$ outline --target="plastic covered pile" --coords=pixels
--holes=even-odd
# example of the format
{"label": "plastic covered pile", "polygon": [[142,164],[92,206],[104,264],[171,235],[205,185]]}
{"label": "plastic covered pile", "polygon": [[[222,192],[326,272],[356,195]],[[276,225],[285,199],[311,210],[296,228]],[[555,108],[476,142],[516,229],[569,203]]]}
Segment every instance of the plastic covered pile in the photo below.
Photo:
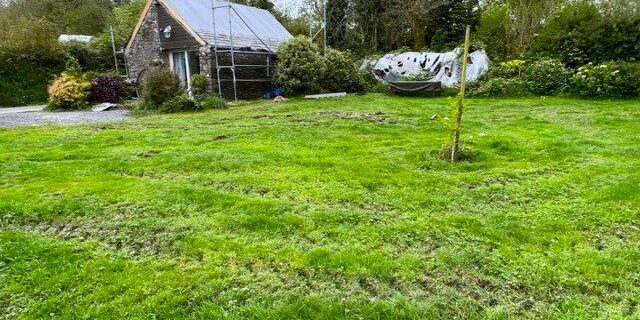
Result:
{"label": "plastic covered pile", "polygon": [[[458,85],[460,80],[460,74],[462,67],[462,49],[457,49],[453,51],[444,53],[420,52],[409,52],[397,54],[388,54],[378,60],[366,60],[363,65],[363,68],[373,65],[373,71],[377,79],[385,83],[404,80],[410,77],[432,82],[441,82],[443,86],[453,87]],[[489,67],[490,61],[484,50],[479,50],[469,54],[467,72],[467,79],[470,81],[476,80],[487,72]]]}

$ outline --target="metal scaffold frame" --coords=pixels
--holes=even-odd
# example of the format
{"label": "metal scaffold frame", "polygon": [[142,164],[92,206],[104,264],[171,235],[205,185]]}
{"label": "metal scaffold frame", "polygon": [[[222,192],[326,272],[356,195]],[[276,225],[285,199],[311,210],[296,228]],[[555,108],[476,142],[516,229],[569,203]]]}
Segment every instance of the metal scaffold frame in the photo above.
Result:
{"label": "metal scaffold frame", "polygon": [[[213,30],[213,47],[215,59],[216,78],[218,89],[218,95],[222,97],[222,82],[232,82],[234,96],[234,100],[238,101],[238,95],[237,86],[238,82],[267,82],[272,83],[271,74],[272,63],[271,58],[274,53],[271,49],[256,33],[247,23],[244,18],[240,15],[232,5],[231,0],[226,0],[226,5],[220,6],[216,6],[216,0],[212,0]],[[240,20],[260,42],[268,51],[245,50],[241,48],[237,49],[234,45],[234,39],[232,25],[232,15],[237,16]],[[229,48],[222,49],[219,47],[218,38],[216,16],[216,10],[226,9],[228,10],[229,34]],[[237,79],[236,68],[259,69],[266,69],[266,79]],[[266,55],[267,60],[265,65],[259,64],[254,65],[246,64],[236,64],[236,54],[238,53],[243,55],[247,54],[262,55]],[[228,52],[230,59],[230,65],[220,65],[220,54]],[[233,79],[221,79],[221,70],[229,69]]]}

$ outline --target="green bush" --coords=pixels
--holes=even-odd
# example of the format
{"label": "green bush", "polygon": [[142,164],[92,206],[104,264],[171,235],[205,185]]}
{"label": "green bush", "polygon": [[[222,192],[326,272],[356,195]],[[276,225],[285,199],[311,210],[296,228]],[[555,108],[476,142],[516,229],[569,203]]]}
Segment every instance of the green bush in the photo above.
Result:
{"label": "green bush", "polygon": [[0,30],[0,52],[3,58],[44,61],[49,60],[56,59],[61,55],[62,51],[57,40],[58,32],[54,24],[42,19],[32,19],[23,16],[11,21],[11,24],[4,30]]}
{"label": "green bush", "polygon": [[565,5],[552,16],[539,32],[537,40],[534,44],[533,52],[539,55],[559,58],[568,65],[574,67],[582,66],[597,59],[596,56],[602,56],[595,51],[601,51],[600,44],[593,40],[601,37],[601,30],[602,18],[596,5],[587,1],[577,1],[577,2]]}
{"label": "green bush", "polygon": [[200,104],[201,109],[205,110],[214,109],[226,109],[227,107],[227,103],[225,99],[221,97],[213,95],[211,95],[202,101]]}
{"label": "green bush", "polygon": [[622,90],[625,97],[640,97],[640,63],[622,63],[618,65],[624,86]]}
{"label": "green bush", "polygon": [[324,55],[319,55],[319,48],[305,36],[298,36],[284,44],[279,50],[279,59],[275,76],[276,82],[284,88],[290,95],[324,92],[363,92],[366,87],[374,85],[368,82],[373,75],[364,74],[358,67],[349,53],[328,48]]}
{"label": "green bush", "polygon": [[360,68],[358,72],[359,81],[363,87],[363,90],[367,92],[384,93],[388,92],[388,87],[384,84],[379,81],[375,76],[373,70],[375,63],[382,56],[370,56],[363,61]]}
{"label": "green bush", "polygon": [[517,78],[521,77],[523,71],[526,63],[526,61],[522,60],[510,60],[510,61],[498,63],[491,66],[484,78],[490,79],[495,78]]}
{"label": "green bush", "polygon": [[492,78],[480,83],[478,88],[470,92],[470,95],[480,97],[503,97],[507,96],[511,97],[526,96],[531,94],[528,88],[528,83],[518,78]]}
{"label": "green bush", "polygon": [[74,110],[87,108],[89,105],[87,101],[90,95],[91,83],[80,75],[64,72],[56,79],[52,83],[48,88],[49,98],[48,108],[51,110]]}
{"label": "green bush", "polygon": [[191,111],[197,111],[201,110],[200,104],[198,104],[186,94],[182,94],[173,98],[162,103],[158,109],[161,113],[171,113]]}
{"label": "green bush", "polygon": [[63,51],[69,56],[75,59],[83,71],[106,71],[114,67],[114,63],[112,53],[110,50],[100,47],[98,42],[94,41],[88,43],[75,41],[71,41],[61,45]]}
{"label": "green bush", "polygon": [[8,24],[3,24],[0,19],[0,26],[4,28],[0,32],[0,106],[13,106],[29,104],[42,103],[48,100],[47,87],[55,76],[64,70],[63,53],[57,40],[57,30],[54,24],[42,19],[20,16],[11,18]]}
{"label": "green bush", "polygon": [[142,99],[149,108],[159,108],[166,102],[178,96],[182,93],[180,86],[180,81],[177,75],[169,70],[167,67],[161,64],[152,67],[148,72],[142,81],[140,91]]}
{"label": "green bush", "polygon": [[525,64],[522,73],[522,79],[527,83],[528,91],[537,95],[555,95],[565,92],[572,76],[572,71],[565,67],[563,63],[557,60],[549,59],[545,59]]}
{"label": "green bush", "polygon": [[324,91],[335,92],[359,92],[363,91],[365,86],[362,78],[360,78],[358,68],[349,53],[328,48],[322,60],[325,65],[323,69],[325,71],[322,81]]}
{"label": "green bush", "polygon": [[32,104],[40,104],[46,102],[48,98],[47,88],[52,79],[63,70],[62,63],[58,60],[51,61],[45,60],[17,59],[0,59],[0,106],[16,106]]}
{"label": "green bush", "polygon": [[195,74],[191,76],[191,87],[194,94],[199,95],[204,93],[208,90],[207,89],[208,84],[206,76],[205,76],[201,74]]}
{"label": "green bush", "polygon": [[613,62],[609,62],[598,65],[588,64],[579,68],[577,72],[571,79],[571,86],[574,93],[583,97],[599,98],[614,97],[623,97],[628,89],[626,88],[623,77],[617,64]]}
{"label": "green bush", "polygon": [[530,62],[522,60],[513,60],[500,63],[491,67],[486,75],[476,81],[470,83],[469,90],[472,95],[482,96],[486,97],[491,96],[516,96],[539,95],[556,95],[565,93],[568,89],[572,75],[572,71],[564,66],[561,62],[551,59],[544,59]]}
{"label": "green bush", "polygon": [[277,70],[275,76],[276,82],[284,88],[290,95],[301,94],[316,93],[322,91],[323,87],[322,81],[325,65],[322,58],[318,53],[319,49],[309,38],[302,36],[298,36],[285,43],[279,48],[278,57]]}

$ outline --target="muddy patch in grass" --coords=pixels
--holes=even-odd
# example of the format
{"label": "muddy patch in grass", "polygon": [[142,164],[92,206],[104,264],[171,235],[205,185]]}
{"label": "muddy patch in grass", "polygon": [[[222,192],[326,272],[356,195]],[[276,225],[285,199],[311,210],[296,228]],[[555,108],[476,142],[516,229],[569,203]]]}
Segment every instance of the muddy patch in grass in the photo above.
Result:
{"label": "muddy patch in grass", "polygon": [[13,225],[12,228],[34,233],[46,235],[66,241],[71,240],[82,242],[96,241],[108,250],[133,258],[168,255],[181,255],[180,243],[192,232],[189,227],[171,228],[159,226],[149,228],[122,223],[106,223],[102,221],[57,221],[53,222],[39,221],[33,221],[18,225]]}
{"label": "muddy patch in grass", "polygon": [[143,152],[138,153],[137,156],[140,158],[147,158],[160,154],[160,153],[162,151],[158,150],[153,149],[155,150],[150,150]]}
{"label": "muddy patch in grass", "polygon": [[335,118],[344,119],[363,120],[372,121],[380,123],[388,122],[389,118],[385,114],[381,112],[372,113],[358,112],[348,112],[332,111],[330,112],[323,113],[324,116]]}

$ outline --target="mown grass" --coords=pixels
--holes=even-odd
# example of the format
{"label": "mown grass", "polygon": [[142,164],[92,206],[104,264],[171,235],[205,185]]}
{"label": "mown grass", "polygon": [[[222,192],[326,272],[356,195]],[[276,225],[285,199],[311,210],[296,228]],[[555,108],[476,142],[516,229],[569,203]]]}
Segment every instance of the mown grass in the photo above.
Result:
{"label": "mown grass", "polygon": [[144,117],[119,123],[66,127],[0,129],[0,318],[82,318],[303,319],[600,318],[640,318],[640,110],[638,101],[590,101],[561,99],[475,100],[466,113],[464,139],[474,148],[474,160],[453,165],[437,157],[446,132],[432,114],[448,114],[447,100],[369,96],[317,101],[294,100],[285,104],[255,103],[202,113]]}

